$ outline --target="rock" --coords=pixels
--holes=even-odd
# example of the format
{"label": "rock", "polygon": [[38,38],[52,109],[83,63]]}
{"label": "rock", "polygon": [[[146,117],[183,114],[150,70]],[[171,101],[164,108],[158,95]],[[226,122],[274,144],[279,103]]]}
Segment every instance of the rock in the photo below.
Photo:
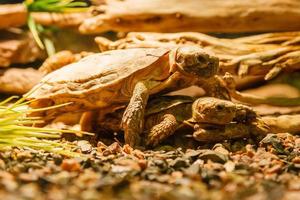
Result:
{"label": "rock", "polygon": [[62,170],[68,171],[72,172],[70,171],[78,171],[82,168],[81,167],[77,160],[73,159],[64,159],[60,166],[61,166]]}
{"label": "rock", "polygon": [[206,150],[202,152],[199,156],[199,158],[205,161],[210,160],[214,162],[223,163],[224,163],[228,160],[228,156],[221,153],[215,152],[217,151],[210,150]]}
{"label": "rock", "polygon": [[81,141],[78,141],[77,145],[79,146],[83,154],[84,153],[90,153],[92,150],[92,146],[88,141],[84,140],[79,140]]}
{"label": "rock", "polygon": [[184,168],[188,166],[189,166],[189,161],[185,159],[180,158],[176,158],[176,159],[171,161],[170,163],[169,161],[169,166],[177,170],[178,169]]}

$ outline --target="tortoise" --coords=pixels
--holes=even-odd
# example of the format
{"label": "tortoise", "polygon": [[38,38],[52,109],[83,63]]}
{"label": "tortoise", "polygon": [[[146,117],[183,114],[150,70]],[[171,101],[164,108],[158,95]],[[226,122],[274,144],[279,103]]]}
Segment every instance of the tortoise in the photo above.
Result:
{"label": "tortoise", "polygon": [[54,118],[60,113],[79,111],[100,110],[103,115],[108,112],[112,112],[118,108],[128,104],[121,121],[121,125],[124,130],[125,142],[133,146],[138,145],[140,141],[140,134],[143,129],[144,110],[148,100],[149,95],[161,93],[165,93],[197,84],[203,86],[208,95],[227,98],[227,90],[220,90],[215,82],[215,75],[218,69],[218,59],[214,56],[207,53],[200,48],[195,46],[186,46],[172,49],[168,48],[135,48],[123,50],[115,50],[94,54],[86,57],[74,63],[70,64],[48,74],[30,91],[25,95],[28,100],[34,100],[29,105],[34,108],[40,108],[67,103],[67,105],[54,109],[48,110],[38,114],[44,116],[45,120],[49,120]]}
{"label": "tortoise", "polygon": [[191,125],[194,129],[193,138],[198,141],[205,142],[218,142],[230,139],[240,138],[253,136],[258,137],[264,136],[269,133],[280,133],[287,132],[295,134],[300,133],[300,125],[299,114],[291,115],[271,116],[260,116],[250,107],[239,103],[235,103],[231,101],[219,99],[211,97],[205,97],[203,98],[199,98],[194,101],[192,105],[192,114],[191,118],[185,121],[185,124]]}
{"label": "tortoise", "polygon": [[[152,147],[155,146],[174,133],[178,129],[186,125],[192,126],[195,130],[193,135],[196,140],[210,142],[221,141],[225,139],[231,139],[235,138],[248,137],[252,134],[265,134],[269,131],[267,125],[261,121],[259,116],[249,107],[245,105],[212,97],[206,97],[194,98],[187,96],[162,96],[152,99],[148,102],[145,113],[145,120],[144,133],[146,134],[144,143],[148,146]],[[116,112],[105,114],[105,117],[94,115],[92,124],[94,130],[116,132],[120,132],[121,130],[119,125],[124,111],[124,109],[118,109]],[[81,125],[89,125],[91,118]]]}

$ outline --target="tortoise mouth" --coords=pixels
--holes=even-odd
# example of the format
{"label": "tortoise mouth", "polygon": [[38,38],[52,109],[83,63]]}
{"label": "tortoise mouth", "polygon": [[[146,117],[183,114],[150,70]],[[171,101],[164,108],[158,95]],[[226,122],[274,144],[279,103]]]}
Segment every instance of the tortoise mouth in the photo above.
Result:
{"label": "tortoise mouth", "polygon": [[209,62],[193,64],[194,65],[188,65],[184,66],[183,73],[187,75],[196,77],[207,78],[211,77],[217,73],[217,66],[215,62],[213,62],[209,61]]}

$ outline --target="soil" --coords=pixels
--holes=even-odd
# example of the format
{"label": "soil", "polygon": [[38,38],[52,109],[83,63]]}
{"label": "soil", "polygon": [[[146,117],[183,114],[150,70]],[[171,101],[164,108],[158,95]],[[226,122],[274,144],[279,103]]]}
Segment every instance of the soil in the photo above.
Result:
{"label": "soil", "polygon": [[300,136],[285,134],[269,134],[258,142],[252,140],[226,141],[217,144],[207,145],[200,145],[195,149],[173,148],[169,146],[161,146],[154,150],[143,150],[133,149],[127,145],[120,145],[117,141],[108,146],[100,142],[95,147],[85,140],[76,140],[71,143],[78,145],[77,152],[83,153],[81,158],[67,158],[62,155],[29,149],[21,149],[17,148],[0,153],[0,199],[47,199],[51,200],[70,199],[161,199],[165,200],[178,199],[192,200],[197,199],[242,199],[253,200],[276,199],[293,200],[300,196]]}

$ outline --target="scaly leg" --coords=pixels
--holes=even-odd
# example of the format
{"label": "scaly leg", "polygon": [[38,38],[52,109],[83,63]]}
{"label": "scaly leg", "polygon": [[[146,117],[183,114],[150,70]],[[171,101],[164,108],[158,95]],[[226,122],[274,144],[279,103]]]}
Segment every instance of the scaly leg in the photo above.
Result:
{"label": "scaly leg", "polygon": [[79,121],[81,131],[92,132],[93,130],[93,126],[97,115],[96,111],[88,111],[83,113],[80,119],[80,123]]}
{"label": "scaly leg", "polygon": [[80,121],[79,123],[82,131],[91,132],[95,131],[94,129],[98,124],[100,122],[104,121],[107,114],[109,113],[113,113],[118,109],[123,107],[124,106],[115,105],[111,105],[111,106],[107,108],[103,108],[98,110],[87,111],[83,113],[80,119]]}
{"label": "scaly leg", "polygon": [[138,82],[135,86],[133,93],[133,94],[127,107],[123,115],[121,126],[124,130],[125,142],[126,143],[133,147],[139,145],[140,141],[140,134],[142,133],[144,124],[144,114],[149,95],[149,91],[147,85],[147,83],[143,82]]}
{"label": "scaly leg", "polygon": [[168,114],[162,115],[161,122],[156,125],[152,127],[146,139],[146,142],[147,146],[155,146],[163,140],[173,134],[178,127],[179,124],[178,123],[174,115]]}

